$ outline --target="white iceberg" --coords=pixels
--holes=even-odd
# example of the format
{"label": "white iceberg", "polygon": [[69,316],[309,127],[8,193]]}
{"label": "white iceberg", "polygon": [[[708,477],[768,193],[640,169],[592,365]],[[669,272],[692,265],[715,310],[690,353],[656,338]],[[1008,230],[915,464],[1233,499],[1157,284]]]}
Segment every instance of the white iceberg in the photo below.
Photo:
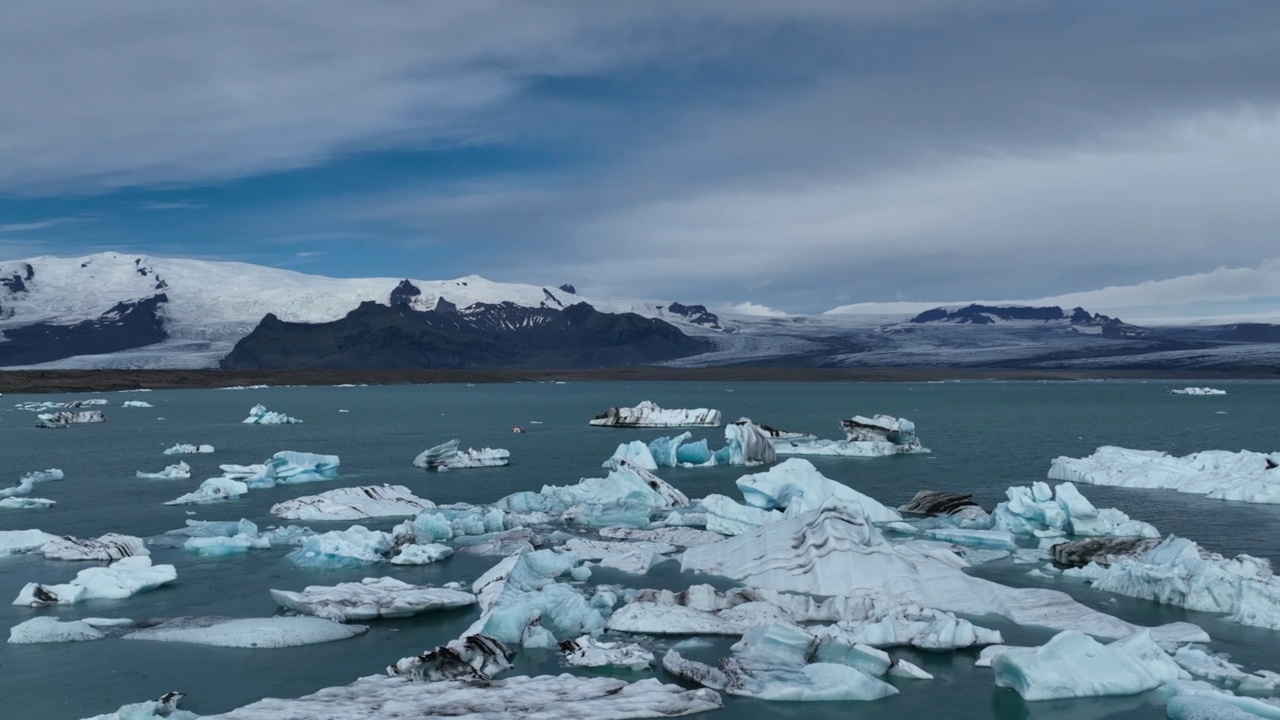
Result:
{"label": "white iceberg", "polygon": [[714,689],[722,689],[729,694],[776,701],[870,701],[897,694],[896,688],[853,667],[832,663],[815,663],[799,665],[771,660],[768,656],[724,659],[719,669],[682,657],[678,651],[671,650],[664,656],[663,667],[667,672]]}
{"label": "white iceberg", "polygon": [[0,530],[0,556],[24,554],[39,551],[45,544],[58,539],[58,536],[35,529],[27,530]]}
{"label": "white iceberg", "polygon": [[1096,589],[1200,611],[1226,614],[1230,620],[1246,625],[1280,630],[1280,578],[1276,578],[1268,560],[1243,554],[1231,559],[1207,551],[1192,541],[1171,535],[1150,550],[1138,556],[1117,558],[1106,567],[1095,561],[1082,568],[1071,568],[1064,571],[1064,576],[1086,578]]}
{"label": "white iceberg", "polygon": [[662,527],[650,529],[641,529],[626,527],[610,527],[599,530],[602,538],[648,542],[685,548],[717,542],[724,539],[723,534],[687,527]]}
{"label": "white iceberg", "polygon": [[77,424],[85,424],[104,423],[106,419],[102,411],[94,410],[81,410],[79,411],[64,411],[40,414],[37,417],[36,427],[50,429],[61,429]]}
{"label": "white iceberg", "polygon": [[368,518],[413,516],[436,506],[432,501],[415,496],[407,487],[398,485],[382,485],[339,488],[315,495],[301,497],[273,505],[270,513],[285,519],[308,520],[351,520]]}
{"label": "white iceberg", "polygon": [[154,405],[144,401],[134,401],[126,401],[122,403],[121,407],[126,408],[150,408]]}
{"label": "white iceberg", "polygon": [[500,556],[505,557],[523,550],[533,551],[543,540],[530,529],[522,527],[479,535],[459,537],[455,541],[459,551],[482,556]]}
{"label": "white iceberg", "polygon": [[141,479],[191,479],[191,468],[186,462],[180,462],[176,464],[168,466],[162,471],[154,473],[136,472],[135,477]]}
{"label": "white iceberg", "polygon": [[597,633],[604,628],[604,618],[599,607],[594,606],[576,588],[555,581],[575,568],[579,561],[573,554],[542,550],[518,554],[504,559],[475,581],[471,590],[478,596],[482,615],[464,634],[490,636],[507,644],[531,647],[556,647],[561,640]]}
{"label": "white iceberg", "polygon": [[634,718],[673,717],[719,709],[723,704],[718,694],[706,689],[689,690],[651,678],[631,683],[611,678],[562,675],[508,677],[478,684],[471,679],[418,682],[402,677],[365,677],[347,686],[327,688],[298,699],[268,698],[218,716],[218,720],[309,720],[313,718],[381,718],[388,720],[450,716],[453,720],[485,720],[499,717],[512,720],[629,720]]}
{"label": "white iceberg", "polygon": [[209,454],[215,451],[213,445],[203,444],[199,445],[189,444],[178,444],[163,451],[164,455],[199,454]]}
{"label": "white iceberg", "polygon": [[795,621],[794,615],[785,608],[764,601],[744,602],[725,608],[716,608],[703,605],[684,605],[665,602],[639,601],[634,600],[615,611],[608,619],[605,626],[610,631],[649,635],[708,635],[741,636],[760,623],[775,621],[789,623]]}
{"label": "white iceberg", "polygon": [[900,514],[875,500],[843,484],[825,477],[807,460],[794,458],[787,460],[765,472],[741,476],[736,483],[747,504],[765,510],[782,509],[792,514],[818,508],[827,498],[837,497],[860,508],[863,515],[873,522],[889,522],[901,520]]}
{"label": "white iceberg", "polygon": [[391,564],[402,565],[424,565],[434,563],[452,556],[454,549],[446,545],[431,543],[424,544],[412,543],[398,546],[390,560]]}
{"label": "white iceberg", "polygon": [[992,663],[996,686],[1011,688],[1028,701],[1138,694],[1178,679],[1183,675],[1177,664],[1144,631],[1105,645],[1080,632],[1068,630],[1057,635],[1044,645],[1036,648],[1014,648],[995,657]]}
{"label": "white iceberg", "polygon": [[27,473],[20,478],[17,485],[6,488],[0,488],[0,498],[5,498],[28,495],[33,490],[36,483],[60,480],[64,477],[63,473],[60,469],[53,468],[43,471],[35,471]]}
{"label": "white iceberg", "polygon": [[176,579],[176,571],[173,565],[152,565],[149,557],[137,556],[123,558],[106,567],[92,567],[81,571],[68,584],[48,585],[29,583],[21,589],[13,604],[23,606],[67,605],[97,599],[123,599],[144,591],[153,589]]}
{"label": "white iceberg", "polygon": [[320,568],[351,567],[380,562],[389,558],[397,546],[397,537],[390,533],[372,530],[357,524],[345,530],[333,531],[306,537],[298,548],[286,557],[297,565]]}
{"label": "white iceberg", "polygon": [[693,409],[663,409],[647,399],[633,408],[619,407],[609,408],[606,412],[589,421],[589,425],[611,427],[715,427],[721,425],[721,413],[717,410],[703,408]]}
{"label": "white iceberg", "polygon": [[[682,570],[725,576],[766,589],[826,596],[864,594],[885,597],[898,604],[914,604],[962,614],[1000,614],[1017,623],[1058,629],[1077,628],[1101,637],[1125,637],[1141,628],[1074,602],[1067,594],[1039,588],[1014,589],[964,574],[965,561],[936,543],[913,541],[891,545],[857,507],[831,497],[820,508],[762,526],[719,543],[690,548],[681,556]],[[1207,637],[1201,629],[1182,622],[1154,629],[1159,639],[1195,641]]]}
{"label": "white iceberg", "polygon": [[80,539],[70,536],[58,537],[41,546],[40,551],[46,558],[59,560],[82,561],[113,561],[133,556],[148,556],[149,552],[141,538],[113,533],[107,533],[95,539]]}
{"label": "white iceberg", "polygon": [[565,653],[564,660],[569,665],[579,667],[623,667],[637,672],[648,669],[655,664],[654,654],[635,644],[624,644],[620,642],[599,642],[587,634],[576,639],[564,641],[558,646]]}
{"label": "white iceberg", "polygon": [[1280,453],[1206,451],[1178,457],[1159,451],[1135,450],[1112,446],[1102,446],[1087,458],[1059,457],[1053,460],[1048,475],[1050,479],[1123,487],[1169,489],[1192,494],[1204,494],[1211,498],[1254,503],[1280,503]]}
{"label": "white iceberg", "polygon": [[[1237,664],[1233,663],[1224,655],[1211,654],[1203,646],[1185,645],[1176,649],[1172,655],[1173,660],[1185,671],[1194,678],[1204,680],[1226,688],[1233,692],[1269,696],[1274,694],[1280,682],[1280,674],[1268,671],[1261,671],[1257,673],[1247,673]],[[1280,716],[1280,707],[1276,712]]]}
{"label": "white iceberg", "polygon": [[858,621],[844,621],[822,629],[809,628],[819,637],[826,637],[850,645],[859,643],[878,648],[908,646],[931,651],[946,651],[980,645],[988,645],[1004,643],[1000,631],[979,627],[946,611],[912,605],[896,607],[878,618]]}
{"label": "white iceberg", "polygon": [[179,692],[169,692],[155,700],[128,704],[123,706],[115,712],[107,714],[97,715],[83,720],[201,720],[200,716],[190,712],[178,709],[177,705],[186,694]]}
{"label": "white iceberg", "polygon": [[125,634],[123,639],[167,642],[178,642],[223,647],[248,648],[287,648],[329,642],[351,638],[368,631],[366,626],[344,624],[320,618],[304,617],[239,618],[202,617],[198,618],[178,618]]}
{"label": "white iceberg", "polygon": [[1179,395],[1206,396],[1218,396],[1228,394],[1225,390],[1218,389],[1207,387],[1187,387],[1181,388],[1171,389],[1169,393]]}
{"label": "white iceberg", "polygon": [[510,454],[508,450],[491,448],[459,450],[459,440],[455,439],[424,451],[415,458],[413,465],[426,469],[457,469],[505,466],[509,464]]}
{"label": "white iceberg", "polygon": [[515,652],[497,639],[482,635],[470,635],[461,637],[418,655],[402,658],[386,669],[387,676],[417,681],[436,681],[456,679],[463,679],[483,684],[491,680],[499,673],[511,668]]}
{"label": "white iceberg", "polygon": [[400,618],[437,610],[457,608],[475,604],[477,597],[470,593],[452,589],[413,585],[388,577],[366,578],[359,582],[344,583],[333,586],[309,586],[300,592],[270,589],[271,597],[283,608],[337,622],[363,621],[378,618]]}
{"label": "white iceberg", "polygon": [[780,520],[785,517],[783,512],[776,510],[767,510],[742,504],[724,495],[711,494],[698,501],[698,506],[704,513],[703,523],[707,530],[724,535],[738,535],[760,526]]}
{"label": "white iceberg", "polygon": [[658,464],[648,446],[643,441],[638,440],[620,444],[611,457],[602,464],[604,468],[617,470],[624,461],[635,467],[641,468],[648,471],[654,471],[658,469]]}
{"label": "white iceberg", "polygon": [[282,413],[270,411],[261,403],[252,407],[249,412],[249,416],[242,421],[242,423],[249,424],[271,425],[290,424],[295,424],[302,423],[302,420],[287,415]]}
{"label": "white iceberg", "polygon": [[[501,499],[487,511],[545,518],[541,522],[557,517],[564,522],[595,527],[624,526],[641,527],[649,525],[654,511],[689,506],[689,500],[682,492],[652,473],[621,460],[618,468],[603,478],[584,478],[574,485],[562,486],[545,486],[538,492],[519,492]],[[415,525],[423,526],[428,513],[415,520]],[[512,528],[508,527],[489,527],[483,533]]]}
{"label": "white iceberg", "polygon": [[676,552],[677,548],[670,545],[648,542],[625,542],[572,538],[563,545],[564,549],[575,554],[579,559],[599,561],[601,566],[635,574],[646,574],[652,566],[665,560],[664,555]]}
{"label": "white iceberg", "polygon": [[261,536],[244,534],[222,537],[191,537],[184,542],[183,549],[207,557],[222,557],[244,553],[251,549],[266,549],[270,547],[269,539]]}
{"label": "white iceberg", "polygon": [[105,638],[106,634],[94,627],[82,621],[61,621],[51,617],[36,617],[13,626],[10,630],[8,642],[12,644],[29,644],[91,641]]}
{"label": "white iceberg", "polygon": [[44,498],[18,497],[9,497],[0,499],[0,508],[7,509],[21,509],[44,508],[50,507],[56,504],[56,501]]}
{"label": "white iceberg", "polygon": [[916,433],[914,423],[904,418],[897,418],[887,415],[876,415],[871,418],[860,416],[841,421],[841,426],[846,432],[846,440],[818,440],[798,438],[774,438],[774,445],[779,455],[800,455],[854,457],[881,457],[905,453],[929,453],[928,449],[922,446]]}
{"label": "white iceberg", "polygon": [[206,504],[235,499],[247,493],[249,489],[248,485],[243,482],[223,477],[206,479],[196,490],[164,503],[166,505]]}
{"label": "white iceberg", "polygon": [[1096,509],[1071,482],[1065,482],[1051,489],[1046,482],[1035,482],[1031,487],[1013,486],[1006,490],[1008,501],[1000,503],[992,513],[993,527],[1026,536],[1047,537],[1062,535],[1072,535],[1086,537],[1127,537],[1160,538],[1159,530],[1147,523],[1130,519],[1125,513],[1113,508]]}

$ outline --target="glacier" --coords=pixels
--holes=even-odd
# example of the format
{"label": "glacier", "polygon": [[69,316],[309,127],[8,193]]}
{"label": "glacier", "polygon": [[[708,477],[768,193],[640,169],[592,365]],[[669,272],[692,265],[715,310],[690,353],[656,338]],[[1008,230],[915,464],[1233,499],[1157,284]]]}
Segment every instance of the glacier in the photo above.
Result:
{"label": "glacier", "polygon": [[299,520],[350,520],[381,517],[415,516],[425,510],[437,507],[430,501],[416,496],[407,487],[399,485],[381,485],[338,488],[315,495],[301,497],[275,504],[270,509],[271,514],[284,519]]}
{"label": "glacier", "polygon": [[664,409],[652,402],[646,400],[633,407],[613,407],[589,421],[589,425],[607,427],[629,427],[633,428],[654,427],[716,427],[721,425],[721,413],[717,410],[704,408],[690,409]]}
{"label": "glacier", "polygon": [[302,423],[302,420],[287,415],[282,413],[270,411],[262,404],[257,404],[250,409],[249,415],[241,422],[247,424],[273,425]]}
{"label": "glacier", "polygon": [[510,454],[508,450],[490,448],[459,450],[459,440],[454,439],[447,442],[425,450],[414,459],[413,464],[417,467],[430,470],[446,470],[472,468],[505,466],[509,464]]}
{"label": "glacier", "polygon": [[476,596],[470,593],[453,589],[414,585],[388,577],[370,578],[358,582],[342,583],[335,586],[309,586],[300,592],[270,589],[271,597],[283,608],[337,622],[363,621],[378,618],[400,618],[433,611],[469,606],[477,602]]}
{"label": "glacier", "polygon": [[1159,451],[1136,450],[1113,446],[1102,446],[1086,458],[1058,457],[1051,462],[1049,479],[1122,487],[1168,489],[1186,493],[1206,495],[1210,498],[1255,503],[1280,503],[1280,452],[1266,453],[1254,452],[1204,451],[1178,457]]}

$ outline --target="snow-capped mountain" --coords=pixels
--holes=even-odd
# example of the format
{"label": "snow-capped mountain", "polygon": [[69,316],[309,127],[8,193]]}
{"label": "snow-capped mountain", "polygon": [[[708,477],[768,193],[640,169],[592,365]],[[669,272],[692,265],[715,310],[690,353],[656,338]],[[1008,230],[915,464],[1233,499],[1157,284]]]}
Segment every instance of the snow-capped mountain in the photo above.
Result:
{"label": "snow-capped mountain", "polygon": [[[653,363],[688,367],[756,365],[799,367],[947,366],[956,367],[1227,369],[1280,367],[1280,326],[1248,325],[1141,328],[1087,310],[976,305],[937,308],[914,316],[837,315],[764,317],[713,311],[687,302],[588,297],[568,286],[498,283],[474,275],[445,281],[408,278],[332,278],[242,263],[131,255],[111,252],[78,258],[43,257],[0,263],[0,367],[137,368],[273,367],[273,346],[297,342],[298,366],[329,367],[369,352],[385,352],[376,362],[474,368],[477,359],[454,354],[451,363],[432,365],[463,342],[504,350],[485,359],[516,364],[562,362],[571,367]],[[410,333],[419,344],[413,353],[361,332]],[[228,358],[239,342],[243,350]]]}

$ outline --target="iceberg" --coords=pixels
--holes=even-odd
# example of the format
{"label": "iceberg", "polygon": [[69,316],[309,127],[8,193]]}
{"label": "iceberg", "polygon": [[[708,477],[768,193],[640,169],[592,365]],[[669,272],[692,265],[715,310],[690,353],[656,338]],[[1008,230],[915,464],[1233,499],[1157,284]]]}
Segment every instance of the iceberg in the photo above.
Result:
{"label": "iceberg", "polygon": [[[725,576],[764,589],[824,596],[864,594],[885,597],[898,604],[913,604],[961,614],[1000,614],[1016,623],[1059,629],[1080,629],[1100,637],[1120,638],[1138,631],[1138,627],[1075,602],[1065,593],[1036,588],[1014,589],[963,573],[964,561],[945,548],[921,540],[892,545],[861,512],[859,507],[833,497],[814,510],[758,527],[736,537],[686,550],[681,559],[682,570]],[[1159,639],[1193,641],[1207,637],[1201,629],[1183,622],[1153,629]]]}
{"label": "iceberg", "polygon": [[486,683],[499,673],[511,668],[515,652],[497,639],[482,635],[469,635],[454,640],[418,655],[403,658],[385,669],[388,677],[399,677],[414,681],[434,681],[463,679],[479,683]]}
{"label": "iceberg", "polygon": [[166,642],[179,642],[220,647],[249,648],[278,648],[295,647],[347,639],[367,632],[367,626],[343,624],[319,617],[298,617],[244,618],[192,617],[176,618],[154,626],[134,631],[124,635],[124,639]]}
{"label": "iceberg", "polygon": [[179,462],[178,464],[167,466],[164,470],[154,473],[136,472],[135,477],[141,479],[191,479],[191,468],[186,462]]}
{"label": "iceberg", "polygon": [[1063,576],[1084,578],[1100,590],[1205,612],[1223,613],[1232,621],[1251,626],[1280,629],[1280,579],[1276,578],[1269,560],[1242,554],[1231,559],[1209,552],[1190,540],[1171,535],[1144,554],[1134,557],[1119,557],[1106,566],[1094,561],[1083,567],[1064,570]]}
{"label": "iceberg", "polygon": [[1113,508],[1097,509],[1084,497],[1072,483],[1065,482],[1052,489],[1045,482],[1036,482],[1030,487],[1016,486],[1006,489],[1008,501],[1000,503],[992,513],[993,527],[1019,535],[1042,537],[1069,535],[1089,537],[1125,537],[1158,538],[1162,535],[1150,524],[1130,519],[1125,513]]}
{"label": "iceberg", "polygon": [[593,605],[574,587],[555,581],[578,566],[578,558],[571,553],[558,553],[547,549],[513,555],[500,562],[474,582],[471,590],[478,596],[482,615],[464,634],[490,636],[507,644],[531,647],[557,647],[560,640],[598,632],[604,628],[604,617],[599,608]]}
{"label": "iceberg", "polygon": [[155,700],[125,705],[115,712],[92,717],[84,720],[201,720],[200,716],[190,712],[178,709],[177,705],[186,694],[179,692],[169,692]]}
{"label": "iceberg", "polygon": [[265,488],[281,484],[294,484],[325,481],[338,477],[339,456],[290,451],[282,451],[274,454],[265,464],[265,472],[245,479],[246,483],[252,488]]}
{"label": "iceberg", "polygon": [[452,556],[454,549],[446,545],[431,543],[426,544],[412,543],[398,546],[394,555],[390,559],[390,563],[398,565],[424,565],[436,562]]}
{"label": "iceberg", "polygon": [[43,546],[52,541],[57,540],[58,536],[35,529],[27,530],[0,530],[0,556],[24,554],[39,551]]}
{"label": "iceberg", "polygon": [[154,406],[146,401],[134,401],[126,401],[122,403],[122,408],[151,408]]}
{"label": "iceberg", "polygon": [[184,549],[206,557],[222,557],[244,553],[251,549],[266,549],[270,547],[269,539],[257,535],[240,534],[226,537],[190,537],[183,544]]}
{"label": "iceberg", "polygon": [[603,468],[615,470],[625,463],[649,471],[654,471],[658,469],[658,465],[649,448],[644,442],[638,440],[627,443],[620,444],[611,457],[602,464]]}
{"label": "iceberg", "polygon": [[364,677],[347,686],[326,688],[298,699],[268,698],[218,716],[216,720],[297,720],[324,718],[406,720],[410,718],[449,717],[458,720],[483,720],[500,717],[512,720],[628,720],[636,718],[675,717],[718,709],[723,705],[718,694],[706,689],[688,690],[650,678],[631,683],[611,678],[563,675],[519,676],[478,683],[471,679],[416,682],[404,677]]}
{"label": "iceberg", "polygon": [[710,450],[705,439],[694,442],[690,442],[693,433],[686,432],[677,436],[657,438],[649,443],[648,450],[655,464],[660,467],[700,466],[714,464],[713,454]]}
{"label": "iceberg", "polygon": [[46,558],[58,560],[83,561],[113,561],[133,556],[146,556],[150,554],[141,538],[113,533],[109,533],[94,539],[80,539],[70,536],[58,537],[41,546],[40,551]]}
{"label": "iceberg", "polygon": [[1186,493],[1206,495],[1210,498],[1255,503],[1280,503],[1280,453],[1206,451],[1178,457],[1159,451],[1134,450],[1112,446],[1102,446],[1087,458],[1059,457],[1053,460],[1048,475],[1049,479],[1122,487],[1168,489]]}
{"label": "iceberg", "polygon": [[704,523],[707,530],[724,535],[738,535],[760,526],[780,520],[785,517],[783,512],[776,510],[766,510],[741,504],[729,497],[717,494],[711,494],[701,499],[697,504],[705,513]]}
{"label": "iceberg", "polygon": [[[1249,673],[1243,671],[1240,665],[1230,662],[1227,656],[1210,654],[1203,646],[1185,645],[1174,650],[1172,658],[1181,668],[1194,678],[1204,680],[1225,687],[1231,691],[1256,695],[1273,695],[1280,681],[1280,675],[1274,672],[1264,671]],[[1280,707],[1276,713],[1280,716]]]}
{"label": "iceberg", "polygon": [[440,470],[505,466],[509,464],[510,452],[504,449],[485,448],[478,450],[470,448],[464,451],[459,451],[459,440],[455,439],[424,451],[416,457],[413,463],[416,467]]}
{"label": "iceberg", "polygon": [[832,663],[815,663],[800,665],[776,661],[766,657],[731,658],[721,661],[719,669],[683,658],[677,650],[669,650],[663,660],[663,668],[669,673],[713,689],[721,689],[730,694],[774,701],[870,701],[897,694],[896,688],[853,667]]}
{"label": "iceberg", "polygon": [[49,617],[35,617],[11,627],[8,642],[12,644],[29,644],[91,641],[105,638],[106,634],[94,627],[82,621],[62,621]]}
{"label": "iceberg", "polygon": [[1218,389],[1207,387],[1187,387],[1178,389],[1171,389],[1169,393],[1179,395],[1206,396],[1216,395],[1217,396],[1228,394],[1225,390]]}
{"label": "iceberg", "polygon": [[0,508],[7,509],[19,509],[46,508],[55,505],[56,501],[44,498],[16,497],[8,497],[0,499]]}
{"label": "iceberg", "polygon": [[911,421],[886,415],[877,415],[871,418],[860,416],[841,421],[841,426],[846,432],[846,440],[824,440],[793,438],[778,438],[773,441],[779,455],[800,455],[854,457],[881,457],[905,453],[929,453],[928,449],[922,446]]}
{"label": "iceberg", "polygon": [[63,479],[63,472],[58,469],[50,469],[43,471],[33,471],[22,476],[17,485],[7,488],[0,488],[0,498],[6,498],[27,495],[32,492],[36,483]]}
{"label": "iceberg", "polygon": [[1138,694],[1179,679],[1182,675],[1180,668],[1152,639],[1149,633],[1141,632],[1105,645],[1080,632],[1068,630],[1057,635],[1044,645],[1036,648],[1013,648],[992,660],[996,686],[1013,689],[1028,701]]}
{"label": "iceberg", "polygon": [[176,571],[173,565],[152,565],[149,556],[135,556],[121,559],[106,567],[93,567],[80,571],[70,583],[58,585],[46,585],[30,583],[23,587],[14,601],[14,605],[37,607],[49,605],[67,605],[95,599],[123,599],[144,591],[153,589],[176,579]]}
{"label": "iceberg", "polygon": [[163,451],[163,454],[168,455],[195,454],[208,454],[214,452],[214,446],[205,444],[200,445],[186,444],[178,444]]}
{"label": "iceberg", "polygon": [[725,426],[726,447],[716,454],[716,463],[740,466],[771,464],[777,461],[776,450],[768,434],[758,425],[746,418],[741,418]]}
{"label": "iceberg", "polygon": [[37,414],[36,428],[61,429],[77,424],[83,424],[104,423],[106,419],[102,411],[94,410],[83,410],[79,411],[63,411],[52,413]]}
{"label": "iceberg", "polygon": [[736,483],[748,505],[765,510],[783,509],[792,514],[816,508],[829,497],[837,497],[860,508],[863,515],[873,522],[889,522],[901,520],[900,514],[875,500],[843,484],[825,477],[807,460],[794,458],[785,461],[765,472],[741,476]]}
{"label": "iceberg", "polygon": [[[710,607],[704,604],[685,605],[643,600],[634,600],[615,611],[608,619],[605,626],[609,631],[651,635],[708,635],[741,636],[760,623],[774,621],[789,623],[795,621],[794,615],[786,609],[764,601],[748,601],[725,608]],[[704,586],[709,592],[711,586]]]}
{"label": "iceberg", "polygon": [[[537,493],[528,492],[516,493],[501,499],[490,508],[490,512],[530,515],[539,514],[545,523],[557,515],[562,522],[598,527],[625,525],[634,527],[647,526],[654,511],[689,506],[689,500],[682,492],[652,473],[624,460],[604,478],[584,478],[574,485],[562,486],[545,486]],[[491,527],[481,532],[511,529],[507,527]],[[416,525],[423,526],[425,514],[414,521]]]}
{"label": "iceberg", "polygon": [[252,407],[249,412],[249,416],[242,421],[242,423],[249,424],[269,425],[292,424],[302,423],[301,420],[278,412],[268,411],[264,405],[259,404]]}
{"label": "iceberg", "polygon": [[625,527],[608,527],[600,530],[601,537],[610,539],[627,540],[655,543],[674,546],[678,548],[685,548],[717,542],[724,539],[723,535],[709,531],[685,527],[662,527],[651,529],[640,529]]}
{"label": "iceberg", "polygon": [[1159,539],[1141,538],[1093,538],[1082,540],[1056,542],[1049,550],[1054,564],[1065,567],[1083,567],[1094,561],[1102,566],[1109,566],[1122,557],[1138,557],[1144,555],[1159,544]]}
{"label": "iceberg", "polygon": [[844,621],[816,632],[819,638],[826,637],[846,645],[861,644],[877,648],[907,646],[930,651],[946,651],[981,645],[1003,644],[1001,632],[977,626],[946,611],[911,605],[895,607],[878,618],[855,621]]}
{"label": "iceberg", "polygon": [[580,559],[599,561],[601,566],[635,574],[646,574],[653,565],[667,560],[663,555],[673,553],[677,550],[674,546],[649,542],[625,542],[572,538],[563,545],[563,549],[574,554]]}
{"label": "iceberg", "polygon": [[529,529],[521,527],[507,530],[466,537],[457,538],[455,542],[459,551],[482,556],[507,556],[523,550],[531,551],[542,544],[542,539]]}
{"label": "iceberg", "polygon": [[400,618],[438,610],[457,608],[475,604],[477,600],[474,594],[452,589],[413,585],[388,577],[380,577],[332,586],[309,586],[300,592],[270,589],[271,597],[283,608],[337,622],[363,621],[378,618]]}
{"label": "iceberg", "polygon": [[968,520],[981,522],[989,519],[989,514],[974,500],[972,495],[938,491],[921,490],[907,503],[897,508],[902,513],[935,517],[952,517],[963,521]]}
{"label": "iceberg", "polygon": [[609,666],[626,668],[637,672],[651,668],[655,663],[654,655],[637,644],[624,644],[620,642],[599,642],[588,635],[584,635],[574,640],[567,640],[559,644],[560,649],[565,655],[564,659],[567,665],[579,667],[605,667]]}
{"label": "iceberg", "polygon": [[302,520],[350,520],[381,517],[415,516],[425,510],[437,507],[431,501],[417,497],[407,487],[398,485],[382,485],[339,488],[310,496],[305,496],[272,505],[270,513],[283,519]]}
{"label": "iceberg", "polygon": [[613,407],[588,422],[592,426],[641,428],[646,427],[718,427],[721,423],[721,413],[717,410],[703,408],[693,409],[663,409],[647,399],[633,408]]}
{"label": "iceberg", "polygon": [[285,557],[299,566],[323,568],[356,567],[386,560],[393,554],[398,545],[397,536],[390,533],[371,530],[361,525],[356,525],[345,530],[333,531],[306,537],[298,548]]}
{"label": "iceberg", "polygon": [[235,499],[247,493],[249,488],[247,484],[243,482],[223,477],[206,479],[196,490],[164,503],[166,505],[206,504]]}

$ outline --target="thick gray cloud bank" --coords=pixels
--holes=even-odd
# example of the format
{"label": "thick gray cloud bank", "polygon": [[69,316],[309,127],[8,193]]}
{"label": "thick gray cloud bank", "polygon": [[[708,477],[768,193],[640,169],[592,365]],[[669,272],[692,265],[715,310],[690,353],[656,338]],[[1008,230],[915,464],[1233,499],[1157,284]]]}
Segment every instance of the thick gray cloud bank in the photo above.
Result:
{"label": "thick gray cloud bank", "polygon": [[[374,189],[291,202],[301,234],[330,226],[394,228],[397,243],[420,244],[424,256],[456,244],[478,249],[472,271],[510,281],[570,281],[594,293],[683,298],[756,312],[813,312],[847,304],[980,298],[1070,298],[1117,307],[1191,306],[1226,301],[1249,304],[1277,295],[1273,258],[1280,252],[1280,7],[1273,0],[1133,2],[950,0],[710,0],[698,3],[586,2],[349,3],[337,1],[170,3],[118,2],[8,3],[0,14],[0,193],[9,197],[94,196],[123,188],[198,187],[313,167],[362,153],[419,153],[475,146],[529,152],[539,160],[460,176],[407,177]],[[1249,268],[1261,281],[1248,285],[1217,268]],[[1143,288],[1142,299],[1115,300],[1130,286]]]}

